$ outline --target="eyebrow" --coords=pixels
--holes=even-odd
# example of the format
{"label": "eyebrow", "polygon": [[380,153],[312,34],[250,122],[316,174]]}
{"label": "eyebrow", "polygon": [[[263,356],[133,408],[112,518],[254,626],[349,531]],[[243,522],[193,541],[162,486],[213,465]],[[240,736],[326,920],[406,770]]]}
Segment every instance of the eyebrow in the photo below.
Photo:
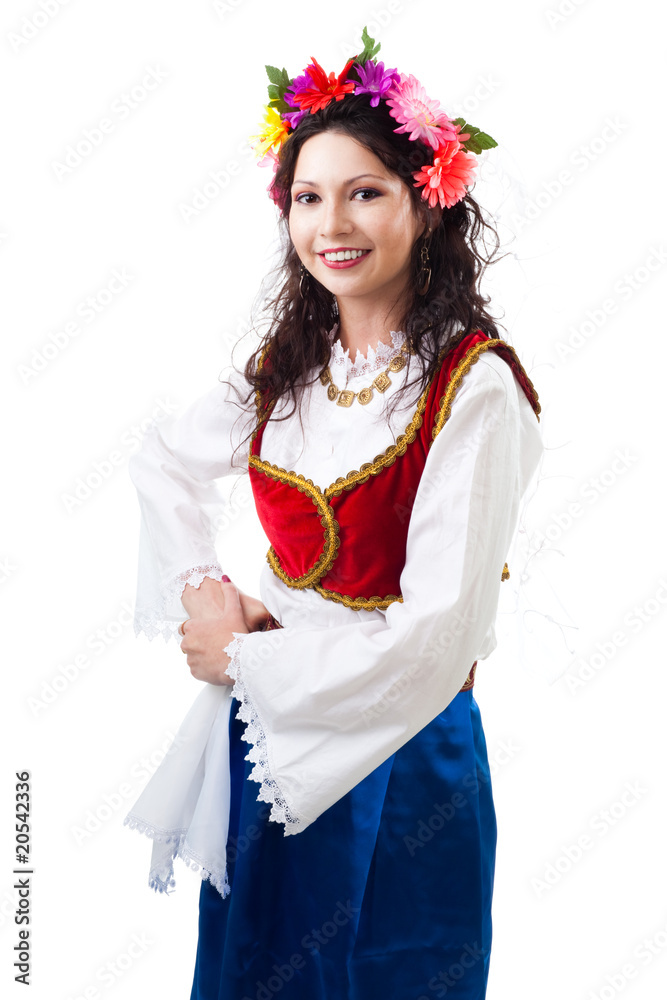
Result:
{"label": "eyebrow", "polygon": [[[373,178],[382,181],[386,181],[386,177],[381,177],[381,176],[368,173],[365,173],[351,178],[344,182],[345,185],[349,185],[362,178]],[[315,182],[307,180],[295,179],[292,185],[301,184],[313,187],[318,187],[319,185]]]}

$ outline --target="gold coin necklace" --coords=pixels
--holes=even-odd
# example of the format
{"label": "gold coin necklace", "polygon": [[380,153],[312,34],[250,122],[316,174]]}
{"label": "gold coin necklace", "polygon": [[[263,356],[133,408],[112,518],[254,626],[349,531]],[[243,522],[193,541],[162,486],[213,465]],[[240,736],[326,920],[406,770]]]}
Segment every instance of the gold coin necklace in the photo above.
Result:
{"label": "gold coin necklace", "polygon": [[373,397],[375,390],[383,394],[392,383],[388,373],[392,372],[396,373],[402,370],[406,364],[405,355],[412,352],[406,341],[400,349],[400,353],[393,358],[386,369],[375,378],[369,387],[363,388],[357,392],[347,389],[340,390],[334,383],[328,366],[320,373],[319,378],[323,385],[328,386],[327,391],[328,399],[340,406],[349,407],[356,397],[361,405],[366,405]]}

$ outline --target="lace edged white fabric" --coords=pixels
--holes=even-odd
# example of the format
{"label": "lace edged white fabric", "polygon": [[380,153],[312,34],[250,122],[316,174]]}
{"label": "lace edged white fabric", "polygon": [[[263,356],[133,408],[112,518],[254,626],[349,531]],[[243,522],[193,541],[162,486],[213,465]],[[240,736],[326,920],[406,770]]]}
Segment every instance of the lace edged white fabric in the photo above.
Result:
{"label": "lace edged white fabric", "polygon": [[153,607],[137,606],[135,611],[134,624],[135,635],[138,636],[143,633],[151,641],[160,634],[166,642],[172,637],[177,635],[179,626],[186,614],[180,602],[185,586],[189,584],[198,590],[205,576],[220,581],[224,572],[217,562],[194,567],[180,573],[169,581],[163,589],[159,603]]}
{"label": "lace edged white fabric", "polygon": [[158,893],[172,894],[176,884],[174,876],[174,860],[178,858],[183,861],[188,868],[199,874],[202,881],[207,880],[216,888],[223,898],[230,894],[230,888],[226,868],[208,871],[202,857],[191,848],[187,841],[187,831],[166,831],[147,824],[131,812],[124,818],[124,825],[150,838],[158,848],[154,853],[150,868],[148,886]]}
{"label": "lace edged white fabric", "polygon": [[344,351],[339,340],[333,339],[336,335],[338,328],[337,324],[331,332],[332,344],[332,351],[329,366],[333,374],[335,368],[339,373],[339,379],[343,377],[348,381],[385,368],[400,349],[405,340],[405,333],[401,332],[391,331],[392,345],[379,341],[376,349],[368,345],[365,357],[358,348],[354,362],[349,357],[349,348]]}
{"label": "lace edged white fabric", "polygon": [[230,795],[229,722],[232,703],[229,686],[206,684],[193,703],[164,758],[124,820],[124,825],[150,838],[153,842],[148,885],[157,892],[170,893],[175,886],[174,860],[179,857],[186,866],[211,882],[224,898],[230,891],[227,875],[227,848]]}
{"label": "lace edged white fabric", "polygon": [[241,739],[252,745],[245,758],[256,765],[248,777],[261,785],[257,800],[271,805],[270,820],[284,824],[284,835],[297,834],[307,825],[291,810],[272,775],[268,755],[265,730],[247,692],[240,673],[240,653],[248,633],[239,633],[233,632],[234,638],[224,649],[231,661],[226,672],[235,682],[231,692],[232,697],[241,703],[236,717],[248,725]]}

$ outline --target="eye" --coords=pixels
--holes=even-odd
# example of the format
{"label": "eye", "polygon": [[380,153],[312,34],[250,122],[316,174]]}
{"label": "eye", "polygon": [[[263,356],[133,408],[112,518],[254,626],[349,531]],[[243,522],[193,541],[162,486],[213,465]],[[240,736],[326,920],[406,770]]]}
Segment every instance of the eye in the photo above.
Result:
{"label": "eye", "polygon": [[[313,204],[317,199],[318,201],[318,196],[310,192],[303,192],[298,195],[293,200],[301,204]],[[313,199],[312,201],[308,199]]]}
{"label": "eye", "polygon": [[369,201],[381,196],[382,193],[372,188],[362,188],[354,192],[353,197],[354,199],[364,201]]}

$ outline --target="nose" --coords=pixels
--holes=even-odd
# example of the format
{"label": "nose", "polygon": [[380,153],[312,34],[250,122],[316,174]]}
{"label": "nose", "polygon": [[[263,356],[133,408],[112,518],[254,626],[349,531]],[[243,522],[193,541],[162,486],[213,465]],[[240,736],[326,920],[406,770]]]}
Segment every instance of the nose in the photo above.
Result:
{"label": "nose", "polygon": [[321,218],[321,237],[328,238],[350,233],[354,227],[350,218],[347,201],[344,197],[333,196],[323,199]]}

